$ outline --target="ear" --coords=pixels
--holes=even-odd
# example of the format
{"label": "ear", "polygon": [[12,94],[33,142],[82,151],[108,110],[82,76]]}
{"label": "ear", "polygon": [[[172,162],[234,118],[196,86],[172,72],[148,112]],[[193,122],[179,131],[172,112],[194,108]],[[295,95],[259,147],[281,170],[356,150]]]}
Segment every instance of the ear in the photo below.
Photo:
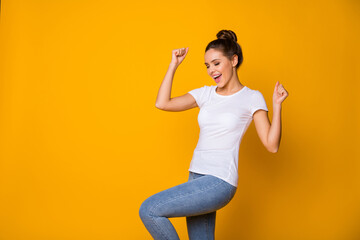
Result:
{"label": "ear", "polygon": [[237,54],[234,54],[232,58],[232,66],[235,67],[236,67],[236,66],[238,62],[238,58]]}

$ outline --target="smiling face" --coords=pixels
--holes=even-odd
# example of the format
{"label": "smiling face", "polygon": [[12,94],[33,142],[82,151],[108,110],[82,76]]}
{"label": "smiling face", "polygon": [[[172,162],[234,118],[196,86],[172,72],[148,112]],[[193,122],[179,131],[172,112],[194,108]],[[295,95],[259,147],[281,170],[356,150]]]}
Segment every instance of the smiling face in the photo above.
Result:
{"label": "smiling face", "polygon": [[205,52],[205,64],[207,68],[208,73],[220,88],[224,86],[233,78],[234,74],[236,75],[237,54],[233,56],[232,60],[230,60],[225,56],[224,56],[222,52],[213,48],[212,48]]}

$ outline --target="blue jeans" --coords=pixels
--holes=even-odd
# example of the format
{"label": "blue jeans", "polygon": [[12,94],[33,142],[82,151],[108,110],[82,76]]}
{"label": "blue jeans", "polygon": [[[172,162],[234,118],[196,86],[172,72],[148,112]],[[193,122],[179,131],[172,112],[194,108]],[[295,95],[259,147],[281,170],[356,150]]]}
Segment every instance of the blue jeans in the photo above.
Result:
{"label": "blue jeans", "polygon": [[181,184],[165,190],[153,195],[148,198],[141,204],[139,212],[140,218],[151,235],[156,240],[178,240],[179,236],[168,218],[175,217],[186,217],[189,240],[215,239],[215,225],[216,211],[228,204],[235,194],[237,188],[229,183],[221,179],[211,175],[207,175],[189,172],[189,177],[187,182]]}

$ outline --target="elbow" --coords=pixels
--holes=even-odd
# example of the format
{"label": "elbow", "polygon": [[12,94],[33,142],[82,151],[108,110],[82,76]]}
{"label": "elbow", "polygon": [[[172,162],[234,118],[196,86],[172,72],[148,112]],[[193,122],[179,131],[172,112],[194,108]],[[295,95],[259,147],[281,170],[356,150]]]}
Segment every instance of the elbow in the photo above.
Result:
{"label": "elbow", "polygon": [[274,149],[276,150],[272,150],[271,153],[277,153],[278,151],[278,149]]}
{"label": "elbow", "polygon": [[277,153],[278,151],[278,147],[274,148],[268,148],[267,150],[272,153]]}
{"label": "elbow", "polygon": [[163,106],[156,102],[155,105],[155,107],[161,110],[163,110]]}
{"label": "elbow", "polygon": [[280,143],[281,142],[276,142],[276,143],[268,141],[266,144],[264,144],[267,150],[272,153],[277,153],[279,149]]}
{"label": "elbow", "polygon": [[161,110],[167,111],[167,108],[169,101],[165,102],[163,102],[159,103],[161,102],[156,102],[155,105],[155,107]]}

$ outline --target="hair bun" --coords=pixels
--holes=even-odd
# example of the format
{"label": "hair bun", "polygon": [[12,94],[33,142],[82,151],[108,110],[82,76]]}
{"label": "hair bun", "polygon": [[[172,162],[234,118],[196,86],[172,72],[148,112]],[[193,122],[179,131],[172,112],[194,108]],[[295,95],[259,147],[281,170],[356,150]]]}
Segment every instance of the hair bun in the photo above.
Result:
{"label": "hair bun", "polygon": [[233,31],[229,30],[222,30],[218,32],[216,36],[217,36],[218,39],[226,39],[231,40],[235,42],[237,42],[237,37],[235,33]]}

